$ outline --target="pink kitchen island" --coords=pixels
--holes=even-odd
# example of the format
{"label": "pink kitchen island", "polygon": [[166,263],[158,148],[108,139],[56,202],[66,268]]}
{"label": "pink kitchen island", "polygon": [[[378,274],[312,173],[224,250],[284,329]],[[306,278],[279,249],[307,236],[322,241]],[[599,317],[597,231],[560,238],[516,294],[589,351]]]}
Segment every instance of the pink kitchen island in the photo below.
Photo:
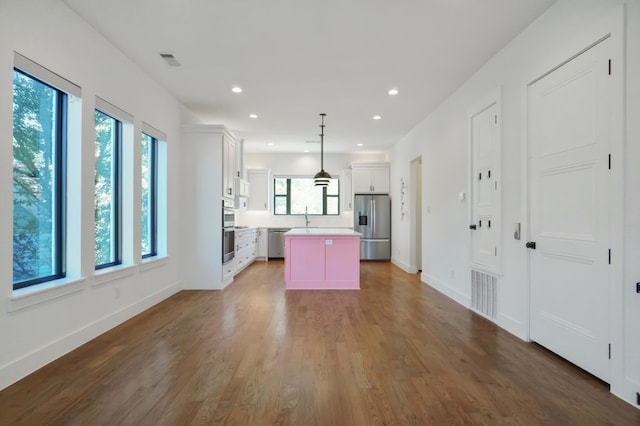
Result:
{"label": "pink kitchen island", "polygon": [[285,277],[286,289],[307,290],[356,290],[360,288],[360,233],[349,229],[333,228],[295,228],[285,233]]}

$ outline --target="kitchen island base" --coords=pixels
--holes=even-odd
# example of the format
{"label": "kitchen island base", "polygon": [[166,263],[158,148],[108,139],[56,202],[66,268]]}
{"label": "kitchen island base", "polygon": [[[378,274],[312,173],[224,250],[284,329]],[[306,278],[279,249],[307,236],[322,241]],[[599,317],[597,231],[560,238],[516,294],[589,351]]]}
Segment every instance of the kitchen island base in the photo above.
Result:
{"label": "kitchen island base", "polygon": [[286,290],[358,290],[360,286],[360,234],[349,230],[342,230],[302,229],[292,229],[285,236],[285,276]]}

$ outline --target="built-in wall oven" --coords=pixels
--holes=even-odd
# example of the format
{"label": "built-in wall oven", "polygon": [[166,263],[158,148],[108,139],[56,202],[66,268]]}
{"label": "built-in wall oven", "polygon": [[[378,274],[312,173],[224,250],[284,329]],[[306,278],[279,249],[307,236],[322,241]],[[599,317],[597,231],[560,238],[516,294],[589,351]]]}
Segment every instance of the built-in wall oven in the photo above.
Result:
{"label": "built-in wall oven", "polygon": [[235,253],[235,233],[234,229],[235,223],[235,219],[233,201],[227,200],[222,200],[222,263],[225,264],[233,260]]}

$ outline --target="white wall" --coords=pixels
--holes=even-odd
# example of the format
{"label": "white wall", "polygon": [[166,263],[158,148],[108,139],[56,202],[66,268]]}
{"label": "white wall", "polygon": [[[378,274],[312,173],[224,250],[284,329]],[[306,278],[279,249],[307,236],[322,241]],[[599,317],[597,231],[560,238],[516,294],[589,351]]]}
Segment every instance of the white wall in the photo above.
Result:
{"label": "white wall", "polygon": [[[623,312],[621,321],[611,320],[621,330],[612,331],[613,349],[611,390],[635,406],[635,392],[640,391],[640,340],[637,326],[640,322],[640,295],[635,294],[635,282],[640,280],[640,225],[637,220],[640,215],[640,143],[640,8],[640,1],[561,0],[503,49],[417,126],[393,147],[391,155],[392,193],[398,193],[397,183],[401,177],[409,181],[409,162],[420,155],[423,159],[423,280],[466,306],[470,301],[469,260],[468,199],[461,203],[457,197],[460,191],[468,192],[468,115],[472,107],[497,89],[501,89],[502,131],[502,224],[503,270],[499,290],[499,325],[524,339],[528,338],[528,289],[526,281],[524,239],[518,242],[512,238],[513,223],[524,222],[522,198],[523,184],[521,173],[523,132],[522,103],[526,79],[541,67],[557,65],[554,61],[580,43],[587,31],[607,16],[615,13],[624,2],[627,7],[627,107],[626,172],[626,217],[624,267],[620,261],[614,268],[624,268],[624,295],[612,294],[613,299],[624,298]],[[393,257],[400,264],[409,264],[409,220],[400,221],[396,216],[392,222]],[[614,66],[622,73],[623,67],[619,60]]]}
{"label": "white wall", "polygon": [[[0,307],[0,389],[176,292],[180,289],[178,232],[179,180],[179,155],[180,119],[197,120],[171,96],[60,1],[0,1],[0,117],[0,217],[0,296],[3,302]],[[80,86],[82,90],[82,122],[81,139],[69,155],[76,179],[70,183],[68,199],[75,204],[70,206],[75,219],[69,223],[70,232],[78,237],[74,244],[78,252],[69,259],[80,280],[70,287],[75,291],[65,295],[54,292],[58,297],[25,308],[9,310],[25,301],[12,298],[12,146],[12,124],[10,119],[12,106],[12,77],[14,50]],[[94,275],[93,209],[94,103],[96,94],[134,116],[134,140],[139,143],[142,121],[166,133],[167,137],[167,175],[168,215],[167,256],[163,261],[141,265],[135,263],[130,267],[102,277],[103,282],[98,285]],[[140,171],[138,166],[133,174],[134,211],[139,211]],[[140,221],[138,212],[134,217],[132,246],[139,251]],[[34,301],[39,297],[49,299],[50,291],[27,300]],[[134,164],[139,164],[139,147],[134,152]]]}
{"label": "white wall", "polygon": [[[244,158],[245,169],[270,169],[273,176],[302,176],[313,177],[320,169],[320,159],[319,154],[285,154],[245,153]],[[305,219],[303,215],[283,216],[275,216],[271,211],[236,211],[236,224],[244,226],[267,227],[305,227]],[[351,167],[351,163],[358,162],[376,162],[387,161],[386,154],[324,154],[324,169],[334,177],[340,177],[340,172]],[[353,227],[353,217],[352,212],[341,212],[339,216],[310,216],[310,226],[319,227]]]}

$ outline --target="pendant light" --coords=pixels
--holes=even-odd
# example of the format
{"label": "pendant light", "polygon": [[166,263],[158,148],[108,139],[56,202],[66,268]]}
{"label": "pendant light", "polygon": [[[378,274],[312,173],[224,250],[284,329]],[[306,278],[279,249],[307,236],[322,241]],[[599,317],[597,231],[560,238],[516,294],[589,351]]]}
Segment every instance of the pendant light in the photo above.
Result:
{"label": "pendant light", "polygon": [[328,186],[331,178],[332,178],[330,174],[324,171],[323,166],[323,148],[324,126],[325,128],[324,121],[325,113],[321,113],[321,126],[320,124],[321,131],[320,135],[321,151],[321,171],[317,173],[314,177],[314,186],[326,187]]}

